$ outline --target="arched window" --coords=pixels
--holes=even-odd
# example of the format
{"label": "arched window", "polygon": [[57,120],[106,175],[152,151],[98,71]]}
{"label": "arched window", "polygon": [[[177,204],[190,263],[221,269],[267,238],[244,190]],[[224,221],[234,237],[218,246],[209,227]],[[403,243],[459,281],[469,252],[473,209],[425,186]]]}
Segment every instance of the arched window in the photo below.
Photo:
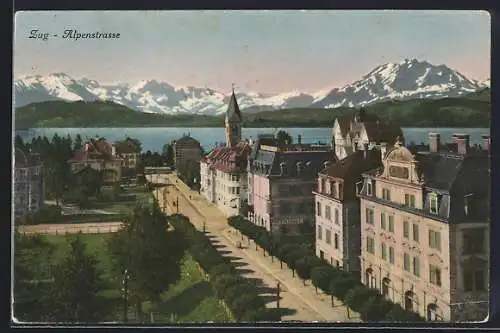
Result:
{"label": "arched window", "polygon": [[413,311],[414,309],[414,293],[411,291],[407,291],[405,294],[404,302],[404,306],[405,310],[409,311]]}
{"label": "arched window", "polygon": [[376,288],[376,278],[374,275],[373,270],[372,268],[368,268],[365,273],[365,284],[370,288]]}
{"label": "arched window", "polygon": [[389,278],[388,279],[387,277],[382,280],[382,294],[384,297],[388,297],[389,296],[390,282],[391,282]]}
{"label": "arched window", "polygon": [[437,321],[441,320],[441,318],[438,314],[438,308],[436,304],[434,303],[430,303],[432,304],[428,304],[427,309],[427,320],[432,321]]}

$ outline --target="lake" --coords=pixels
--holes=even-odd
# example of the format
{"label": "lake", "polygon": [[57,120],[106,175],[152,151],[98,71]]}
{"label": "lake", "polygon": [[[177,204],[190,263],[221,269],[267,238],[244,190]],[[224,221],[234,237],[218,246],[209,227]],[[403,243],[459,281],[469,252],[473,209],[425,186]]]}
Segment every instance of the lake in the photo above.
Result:
{"label": "lake", "polygon": [[[188,134],[199,141],[206,151],[212,149],[216,143],[225,141],[224,128],[189,128],[156,127],[152,128],[38,128],[15,131],[25,140],[30,140],[34,137],[41,136],[46,136],[50,138],[56,133],[61,136],[67,136],[68,134],[74,138],[79,133],[83,139],[99,136],[105,137],[112,142],[122,139],[127,136],[139,139],[142,144],[143,150],[160,151],[165,143],[179,138],[185,134]],[[470,134],[470,138],[471,144],[481,144],[481,135],[490,135],[490,129],[486,128],[402,128],[406,143],[414,142],[418,144],[422,142],[427,143],[429,132],[436,132],[441,133],[441,138],[442,142],[451,140],[451,136],[456,133]],[[332,128],[281,128],[278,130],[286,130],[293,138],[296,143],[298,135],[302,135],[302,143],[331,143]],[[243,138],[255,140],[259,134],[270,134],[275,133],[278,129],[268,128],[243,128]]]}

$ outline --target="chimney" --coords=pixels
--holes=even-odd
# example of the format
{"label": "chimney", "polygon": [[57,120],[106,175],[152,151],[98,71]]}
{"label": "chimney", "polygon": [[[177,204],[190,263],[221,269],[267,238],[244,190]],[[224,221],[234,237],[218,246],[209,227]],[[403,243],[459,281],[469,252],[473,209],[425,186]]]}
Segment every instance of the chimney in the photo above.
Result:
{"label": "chimney", "polygon": [[438,152],[440,148],[440,134],[438,133],[429,133],[429,148],[430,152]]}
{"label": "chimney", "polygon": [[301,136],[299,133],[298,138],[298,143],[300,146],[301,142]]}
{"label": "chimney", "polygon": [[457,144],[457,153],[460,154],[466,154],[469,150],[469,135],[467,134],[460,134],[462,135],[457,135],[455,139]]}
{"label": "chimney", "polygon": [[385,142],[381,142],[380,145],[381,158],[383,159],[385,156],[387,152],[387,143]]}
{"label": "chimney", "polygon": [[490,152],[491,139],[489,135],[483,135],[482,138],[482,142],[483,150]]}
{"label": "chimney", "polygon": [[116,155],[116,149],[115,145],[112,145],[111,148],[111,155],[114,156]]}
{"label": "chimney", "polygon": [[89,145],[87,142],[85,145],[84,151],[87,152],[89,151]]}

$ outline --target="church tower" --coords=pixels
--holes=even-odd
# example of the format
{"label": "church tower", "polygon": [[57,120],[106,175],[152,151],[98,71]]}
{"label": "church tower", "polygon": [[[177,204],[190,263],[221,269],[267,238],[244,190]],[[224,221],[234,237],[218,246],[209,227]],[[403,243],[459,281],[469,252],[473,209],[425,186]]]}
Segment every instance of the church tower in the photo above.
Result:
{"label": "church tower", "polygon": [[242,129],[242,118],[241,114],[236,98],[234,91],[234,84],[232,93],[226,113],[225,122],[225,130],[226,146],[230,148],[236,146],[237,143],[241,141]]}

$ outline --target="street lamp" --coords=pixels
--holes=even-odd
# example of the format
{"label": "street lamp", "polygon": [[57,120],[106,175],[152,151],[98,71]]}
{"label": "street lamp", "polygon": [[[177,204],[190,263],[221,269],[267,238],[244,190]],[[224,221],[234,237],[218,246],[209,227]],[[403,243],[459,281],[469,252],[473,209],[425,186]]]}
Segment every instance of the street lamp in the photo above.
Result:
{"label": "street lamp", "polygon": [[125,269],[123,278],[122,282],[123,286],[122,290],[123,294],[124,308],[124,312],[123,314],[125,323],[128,322],[128,292],[129,294],[128,285],[128,281],[130,280],[130,276],[128,272],[128,269]]}
{"label": "street lamp", "polygon": [[280,306],[280,283],[278,280],[277,285],[277,307],[279,310]]}
{"label": "street lamp", "polygon": [[206,220],[204,220],[203,223],[203,233],[206,233]]}

